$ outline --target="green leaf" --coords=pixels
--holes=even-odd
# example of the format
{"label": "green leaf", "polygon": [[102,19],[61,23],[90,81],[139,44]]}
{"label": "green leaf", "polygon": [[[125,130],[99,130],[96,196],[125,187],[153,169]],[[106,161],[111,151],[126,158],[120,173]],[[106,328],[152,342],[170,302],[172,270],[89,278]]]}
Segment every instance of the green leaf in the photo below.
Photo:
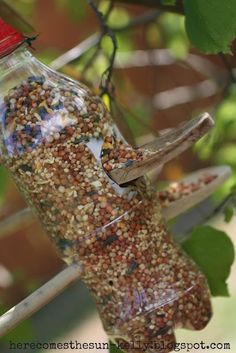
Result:
{"label": "green leaf", "polygon": [[227,223],[229,223],[234,215],[234,211],[233,207],[231,207],[227,206],[226,208],[225,206],[224,213],[224,221]]}
{"label": "green leaf", "polygon": [[226,281],[230,273],[230,269],[234,259],[234,249],[232,241],[227,235],[227,234],[212,227],[208,226],[200,226],[193,231],[191,237],[183,243],[183,248],[196,263],[205,275],[208,281],[211,292],[213,296],[229,296],[229,294]]}
{"label": "green leaf", "polygon": [[230,52],[230,45],[236,36],[236,0],[183,0],[186,17],[186,30],[193,45],[205,53],[210,53],[214,54],[219,52],[228,53]]}
{"label": "green leaf", "polygon": [[110,341],[109,344],[110,349],[109,350],[110,353],[122,353],[124,352],[120,350],[114,343]]}

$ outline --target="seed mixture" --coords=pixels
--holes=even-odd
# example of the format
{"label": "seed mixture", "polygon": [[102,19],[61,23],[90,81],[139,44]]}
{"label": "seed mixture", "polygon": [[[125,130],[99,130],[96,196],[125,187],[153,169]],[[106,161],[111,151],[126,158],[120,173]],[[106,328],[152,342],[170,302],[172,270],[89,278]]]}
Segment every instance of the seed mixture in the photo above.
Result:
{"label": "seed mixture", "polygon": [[195,193],[209,184],[217,178],[217,174],[211,174],[207,173],[200,176],[199,176],[198,180],[191,182],[177,182],[172,184],[166,189],[158,193],[159,199],[162,207],[168,207],[171,203],[184,198],[185,197]]}
{"label": "seed mixture", "polygon": [[[162,220],[160,208],[160,200],[142,177],[138,182],[123,188],[115,184],[104,171],[109,172],[106,166],[106,149],[112,154],[112,142],[116,139],[116,145],[121,147],[121,162],[126,163],[136,158],[142,158],[141,152],[135,152],[116,136],[109,114],[99,98],[90,93],[88,89],[65,78],[50,73],[45,76],[31,76],[19,85],[11,89],[5,99],[1,111],[2,134],[0,143],[5,164],[11,171],[17,184],[24,194],[28,202],[37,212],[47,232],[61,252],[66,263],[80,262],[84,269],[83,279],[90,289],[96,301],[104,327],[111,339],[119,343],[136,342],[147,343],[154,342],[175,343],[174,328],[179,326],[194,329],[201,329],[206,325],[211,316],[210,298],[206,280],[193,263],[172,240]],[[141,351],[136,348],[128,350],[124,351],[135,353]],[[147,348],[145,352],[157,352],[157,349]],[[160,351],[165,353],[171,351],[170,347]],[[113,159],[119,157],[113,154]]]}
{"label": "seed mixture", "polygon": [[104,138],[104,143],[102,147],[101,160],[105,171],[109,173],[112,170],[132,165],[136,161],[141,161],[145,159],[145,157],[151,156],[157,152],[156,150],[155,152],[139,148],[135,149],[130,146],[128,146],[121,140],[114,140],[113,136],[108,136]]}

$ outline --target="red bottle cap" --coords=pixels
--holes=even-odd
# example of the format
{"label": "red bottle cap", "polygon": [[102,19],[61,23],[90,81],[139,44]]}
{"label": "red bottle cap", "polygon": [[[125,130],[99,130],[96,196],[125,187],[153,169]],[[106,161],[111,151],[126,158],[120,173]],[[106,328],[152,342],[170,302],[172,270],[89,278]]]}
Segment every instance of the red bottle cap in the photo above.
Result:
{"label": "red bottle cap", "polygon": [[10,53],[24,41],[24,36],[19,32],[15,29],[5,22],[0,18],[0,57],[2,57]]}

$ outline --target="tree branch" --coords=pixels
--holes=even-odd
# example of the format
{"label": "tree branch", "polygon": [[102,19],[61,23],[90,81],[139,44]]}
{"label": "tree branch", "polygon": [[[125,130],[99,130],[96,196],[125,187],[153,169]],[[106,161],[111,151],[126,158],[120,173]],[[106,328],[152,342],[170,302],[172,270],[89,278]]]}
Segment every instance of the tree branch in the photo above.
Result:
{"label": "tree branch", "polygon": [[[50,65],[53,69],[57,70],[79,58],[86,52],[92,48],[99,45],[101,38],[102,32],[97,32],[92,35],[80,43],[63,54],[53,61],[52,61]],[[136,26],[143,25],[150,23],[156,20],[161,12],[152,10],[145,13],[130,20],[128,24],[121,26],[117,26],[111,27],[112,31],[116,33],[126,31],[135,28]]]}
{"label": "tree branch", "polygon": [[13,233],[18,231],[32,223],[35,220],[34,215],[30,208],[26,208],[12,215],[0,222],[0,239],[5,236],[7,236]]}
{"label": "tree branch", "polygon": [[55,70],[57,70],[61,68],[71,62],[80,57],[86,52],[98,44],[100,40],[100,36],[101,34],[97,32],[93,34],[77,45],[58,57],[50,63],[50,67]]}
{"label": "tree branch", "polygon": [[66,268],[22,301],[14,307],[1,316],[0,317],[0,338],[6,334],[23,321],[32,315],[43,307],[58,295],[62,292],[70,285],[76,281],[80,279],[83,271],[81,266],[77,264],[73,264]]}
{"label": "tree branch", "polygon": [[95,13],[99,20],[102,28],[101,36],[99,44],[100,46],[101,39],[106,36],[107,36],[111,39],[113,47],[113,49],[109,59],[109,65],[103,74],[100,86],[101,90],[101,95],[102,97],[105,93],[106,94],[110,97],[114,96],[113,95],[113,89],[114,89],[111,82],[116,54],[118,47],[117,40],[113,30],[108,26],[107,21],[112,10],[113,4],[113,2],[110,2],[110,5],[106,14],[103,14],[94,3],[94,0],[87,0],[89,4]]}

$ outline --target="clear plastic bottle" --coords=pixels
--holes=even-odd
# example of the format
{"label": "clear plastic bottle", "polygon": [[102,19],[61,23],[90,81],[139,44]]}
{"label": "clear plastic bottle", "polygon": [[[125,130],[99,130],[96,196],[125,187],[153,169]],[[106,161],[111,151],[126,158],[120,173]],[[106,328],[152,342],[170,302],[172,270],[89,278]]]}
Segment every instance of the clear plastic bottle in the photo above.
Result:
{"label": "clear plastic bottle", "polygon": [[2,163],[11,171],[13,177],[29,204],[37,213],[46,231],[60,251],[64,260],[68,263],[79,262],[84,269],[82,278],[89,288],[95,299],[105,329],[112,340],[120,344],[125,352],[169,352],[174,348],[174,329],[178,326],[197,330],[204,328],[211,316],[211,307],[208,288],[205,278],[193,263],[174,242],[166,229],[161,214],[158,197],[143,177],[125,187],[118,186],[109,176],[104,167],[106,156],[115,146],[121,150],[121,155],[113,153],[114,157],[124,156],[125,151],[132,155],[132,147],[126,143],[112,121],[109,113],[100,98],[95,95],[85,86],[53,71],[41,63],[29,52],[20,35],[18,39],[2,48],[0,43],[0,133],[0,150]]}

